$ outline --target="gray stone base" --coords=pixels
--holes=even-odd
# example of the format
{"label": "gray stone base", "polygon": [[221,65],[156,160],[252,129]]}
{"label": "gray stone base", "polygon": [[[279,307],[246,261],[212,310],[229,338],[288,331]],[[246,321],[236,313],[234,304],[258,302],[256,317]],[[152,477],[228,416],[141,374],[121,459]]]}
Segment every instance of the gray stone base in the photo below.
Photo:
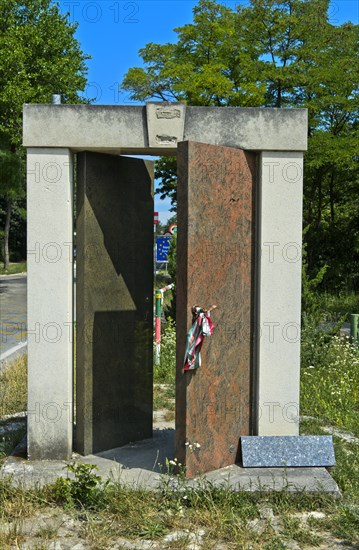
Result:
{"label": "gray stone base", "polygon": [[245,436],[241,438],[242,461],[243,467],[262,467],[266,468],[271,467],[330,467],[335,465],[335,457],[334,453],[333,440],[331,436]]}
{"label": "gray stone base", "polygon": [[[172,459],[174,446],[174,429],[155,429],[153,438],[94,455],[88,455],[84,457],[77,455],[72,456],[74,460],[98,466],[98,472],[102,477],[112,479],[133,487],[138,487],[150,489],[157,489],[167,476],[161,473],[160,462],[163,466],[161,471],[165,471],[165,458]],[[204,477],[187,481],[188,485],[194,487],[205,479],[215,486],[221,486],[229,487],[234,491],[262,492],[279,491],[318,493],[325,492],[337,497],[341,495],[337,485],[326,469],[321,467],[313,468],[244,468],[237,465],[233,465],[207,473]],[[13,476],[13,483],[28,487],[41,486],[52,483],[59,477],[67,475],[66,461],[31,461],[13,456],[8,458],[0,471],[0,478],[9,475]],[[172,485],[176,486],[176,480],[174,476]]]}

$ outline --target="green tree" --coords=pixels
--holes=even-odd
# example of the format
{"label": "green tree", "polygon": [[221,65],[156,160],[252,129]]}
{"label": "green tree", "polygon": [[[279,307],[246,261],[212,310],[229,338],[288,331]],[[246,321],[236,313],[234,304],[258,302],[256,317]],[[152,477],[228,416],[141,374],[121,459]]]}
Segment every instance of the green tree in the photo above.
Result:
{"label": "green tree", "polygon": [[[133,99],[144,100],[154,99],[184,101],[191,105],[287,107],[303,107],[309,110],[309,145],[305,160],[304,187],[304,224],[306,228],[308,275],[313,277],[322,266],[329,265],[325,278],[331,289],[339,289],[341,285],[358,287],[359,255],[358,131],[359,91],[359,26],[349,22],[339,26],[331,25],[328,15],[329,0],[251,0],[247,7],[240,6],[233,10],[211,0],[201,0],[193,11],[193,22],[176,29],[177,43],[160,45],[151,43],[139,51],[145,66],[129,69],[121,86],[129,92]],[[176,201],[176,172],[175,159],[160,159],[157,168],[157,177],[163,177],[159,190],[162,196],[169,196],[174,206]]]}
{"label": "green tree", "polygon": [[156,194],[159,194],[161,199],[169,197],[171,201],[171,211],[176,210],[177,198],[177,161],[176,157],[160,157],[155,163],[155,178],[160,181]]}
{"label": "green tree", "polygon": [[58,5],[50,0],[0,0],[0,149],[2,153],[1,160],[3,172],[0,176],[0,196],[5,202],[6,217],[4,234],[5,270],[9,259],[8,240],[11,218],[11,213],[25,193],[24,170],[19,167],[24,161],[24,154],[21,147],[22,137],[22,111],[24,103],[50,103],[52,93],[61,93],[63,103],[79,103],[84,102],[78,94],[86,86],[86,55],[82,52],[75,35],[77,25],[70,23],[68,16],[61,14]]}
{"label": "green tree", "polygon": [[0,187],[2,196],[5,201],[5,210],[4,241],[3,256],[4,264],[4,268],[8,269],[10,260],[9,249],[9,239],[11,215],[15,204],[24,196],[24,189],[22,182],[24,177],[23,172],[23,163],[19,154],[4,150],[0,150]]}
{"label": "green tree", "polygon": [[159,220],[159,222],[155,227],[155,232],[156,236],[159,236],[163,234],[166,228],[166,224],[162,224]]}

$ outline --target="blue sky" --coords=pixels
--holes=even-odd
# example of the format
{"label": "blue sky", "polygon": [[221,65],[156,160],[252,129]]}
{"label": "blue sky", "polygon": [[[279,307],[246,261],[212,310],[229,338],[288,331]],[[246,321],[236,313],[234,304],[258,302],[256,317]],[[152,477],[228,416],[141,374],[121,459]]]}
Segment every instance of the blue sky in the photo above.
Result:
{"label": "blue sky", "polygon": [[[197,2],[190,0],[94,0],[61,0],[59,4],[62,12],[69,12],[71,21],[80,23],[76,34],[84,52],[92,56],[88,63],[88,85],[85,93],[88,98],[95,98],[94,104],[124,104],[133,103],[127,95],[118,91],[118,86],[129,67],[142,65],[137,51],[149,42],[164,43],[176,40],[176,35],[173,31],[174,28],[192,21],[192,11]],[[333,24],[340,24],[349,20],[359,24],[359,0],[336,0],[331,3],[329,15]],[[169,202],[162,201],[156,196],[154,209],[160,211],[160,219],[163,223],[172,214],[168,212]],[[240,3],[248,3],[229,0],[225,0],[221,3],[233,8]]]}

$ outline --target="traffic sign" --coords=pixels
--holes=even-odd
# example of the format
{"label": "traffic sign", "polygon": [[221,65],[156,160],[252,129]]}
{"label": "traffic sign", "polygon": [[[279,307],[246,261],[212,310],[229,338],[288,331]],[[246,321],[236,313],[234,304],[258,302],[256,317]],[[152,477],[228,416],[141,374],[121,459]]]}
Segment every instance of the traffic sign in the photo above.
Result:
{"label": "traffic sign", "polygon": [[167,262],[167,259],[170,246],[171,238],[170,236],[159,236],[161,237],[156,237],[156,261],[159,262]]}

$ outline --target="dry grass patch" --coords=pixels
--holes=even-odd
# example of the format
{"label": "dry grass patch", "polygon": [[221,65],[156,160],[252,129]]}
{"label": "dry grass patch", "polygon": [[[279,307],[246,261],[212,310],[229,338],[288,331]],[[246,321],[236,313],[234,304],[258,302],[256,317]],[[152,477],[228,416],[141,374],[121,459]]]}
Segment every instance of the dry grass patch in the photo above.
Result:
{"label": "dry grass patch", "polygon": [[22,355],[5,366],[0,373],[0,419],[5,416],[20,412],[25,411],[27,407],[27,355]]}

